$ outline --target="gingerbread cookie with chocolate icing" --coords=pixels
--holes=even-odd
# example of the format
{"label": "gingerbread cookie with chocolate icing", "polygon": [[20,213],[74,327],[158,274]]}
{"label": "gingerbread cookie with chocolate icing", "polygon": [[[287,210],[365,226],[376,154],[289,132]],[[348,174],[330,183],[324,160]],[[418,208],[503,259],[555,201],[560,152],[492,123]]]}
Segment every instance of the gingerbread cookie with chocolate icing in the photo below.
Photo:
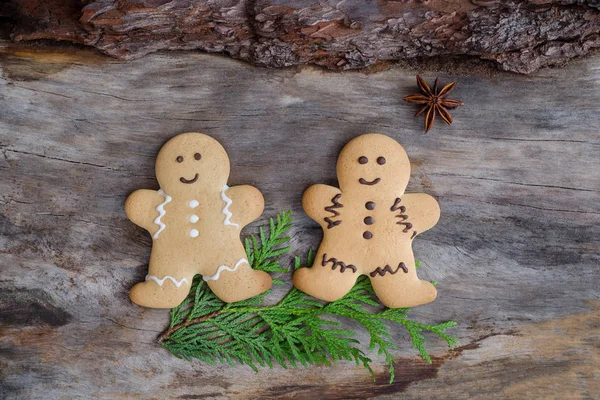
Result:
{"label": "gingerbread cookie with chocolate icing", "polygon": [[436,224],[440,216],[440,207],[433,197],[423,193],[409,194],[404,193],[410,177],[410,164],[406,151],[394,140],[382,134],[366,134],[353,139],[342,150],[337,162],[337,174],[340,188],[319,184],[309,187],[303,195],[302,204],[306,213],[321,225],[324,236],[312,267],[298,269],[293,276],[293,283],[299,289],[317,298],[328,301],[335,301],[348,293],[360,275],[366,274],[370,278],[376,294],[384,305],[391,308],[411,307],[434,301],[437,292],[432,283],[418,279],[412,247],[413,239]]}
{"label": "gingerbread cookie with chocolate icing", "polygon": [[128,218],[151,234],[153,242],[148,271],[144,281],[135,285],[130,292],[131,301],[139,305],[152,308],[171,308],[180,304],[187,296],[194,276],[200,274],[215,294],[226,303],[243,300],[268,290],[273,282],[266,272],[253,270],[248,263],[240,237],[241,229],[261,215],[264,207],[263,196],[256,188],[244,185],[231,187],[227,185],[230,168],[229,158],[221,144],[209,136],[199,133],[183,133],[169,140],[161,149],[156,160],[156,175],[160,187],[159,191],[142,189],[132,193],[125,202],[125,210]]}

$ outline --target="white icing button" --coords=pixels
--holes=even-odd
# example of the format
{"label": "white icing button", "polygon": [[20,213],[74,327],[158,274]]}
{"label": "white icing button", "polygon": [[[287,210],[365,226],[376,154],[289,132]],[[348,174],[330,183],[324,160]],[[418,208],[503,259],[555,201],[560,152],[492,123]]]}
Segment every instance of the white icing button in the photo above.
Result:
{"label": "white icing button", "polygon": [[199,218],[197,215],[191,215],[189,219],[190,222],[193,223],[194,223],[198,222]]}
{"label": "white icing button", "polygon": [[191,229],[189,233],[190,237],[193,237],[194,238],[198,236],[199,235],[199,231],[195,229]]}
{"label": "white icing button", "polygon": [[194,208],[198,206],[199,204],[200,203],[196,200],[192,200],[189,202],[189,206],[190,208]]}

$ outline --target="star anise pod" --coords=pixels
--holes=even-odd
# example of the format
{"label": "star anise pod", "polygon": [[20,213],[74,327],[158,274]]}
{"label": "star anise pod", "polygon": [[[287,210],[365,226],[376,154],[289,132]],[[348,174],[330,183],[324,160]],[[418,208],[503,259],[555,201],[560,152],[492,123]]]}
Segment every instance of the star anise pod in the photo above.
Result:
{"label": "star anise pod", "polygon": [[436,78],[432,91],[425,81],[417,74],[417,82],[422,94],[414,94],[404,97],[403,100],[414,104],[425,105],[415,114],[415,118],[419,117],[422,113],[426,112],[425,119],[425,134],[431,129],[434,123],[436,112],[450,126],[453,121],[448,109],[453,109],[464,104],[462,101],[446,98],[449,93],[454,89],[456,82],[451,82],[438,91],[438,86],[439,78]]}

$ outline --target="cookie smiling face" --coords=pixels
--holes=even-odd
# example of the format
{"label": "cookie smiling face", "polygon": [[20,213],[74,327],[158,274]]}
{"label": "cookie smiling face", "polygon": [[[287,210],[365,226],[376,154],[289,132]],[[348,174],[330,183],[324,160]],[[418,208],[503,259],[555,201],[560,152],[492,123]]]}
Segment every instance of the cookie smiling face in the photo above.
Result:
{"label": "cookie smiling face", "polygon": [[[199,176],[199,173],[196,173],[193,179],[187,179],[183,177],[180,177],[180,182],[187,184],[191,184],[196,182]],[[195,153],[193,158],[197,161],[201,160],[201,154],[199,153]],[[185,160],[183,156],[179,156],[175,159],[178,163],[182,163]]]}
{"label": "cookie smiling face", "polygon": [[185,133],[177,136],[168,141],[161,149],[156,160],[156,175],[161,188],[168,194],[172,196],[183,195],[193,195],[203,191],[220,191],[227,182],[230,166],[228,157],[223,147],[217,141],[206,135],[198,133]]}
{"label": "cookie smiling face", "polygon": [[366,134],[358,137],[347,144],[340,153],[337,164],[337,173],[340,186],[343,192],[356,190],[366,192],[375,191],[384,194],[402,195],[410,177],[410,163],[404,149],[394,140],[384,135],[376,134]]}

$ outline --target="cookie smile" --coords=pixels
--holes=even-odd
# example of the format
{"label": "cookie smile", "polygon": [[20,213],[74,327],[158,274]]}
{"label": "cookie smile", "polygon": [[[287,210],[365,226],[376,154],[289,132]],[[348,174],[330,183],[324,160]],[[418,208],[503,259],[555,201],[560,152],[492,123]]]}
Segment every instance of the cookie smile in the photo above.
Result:
{"label": "cookie smile", "polygon": [[359,182],[360,184],[367,185],[374,185],[380,182],[381,178],[377,178],[371,181],[366,181],[365,179],[361,178],[360,177]]}
{"label": "cookie smile", "polygon": [[194,177],[194,178],[189,180],[183,177],[180,178],[180,182],[187,184],[191,184],[197,181],[199,175],[197,172]]}

